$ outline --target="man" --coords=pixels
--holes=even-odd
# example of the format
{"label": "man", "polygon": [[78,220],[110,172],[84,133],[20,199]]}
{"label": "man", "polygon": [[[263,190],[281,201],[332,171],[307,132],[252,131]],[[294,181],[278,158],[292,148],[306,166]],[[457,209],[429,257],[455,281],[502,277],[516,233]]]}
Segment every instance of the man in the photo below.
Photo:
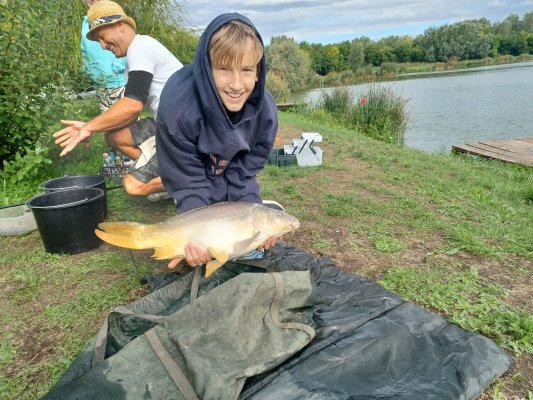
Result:
{"label": "man", "polygon": [[[173,74],[162,92],[162,102],[157,125],[157,148],[161,175],[167,191],[175,200],[177,213],[224,201],[244,201],[262,203],[259,185],[255,176],[264,168],[274,144],[278,125],[277,110],[274,100],[266,88],[266,64],[262,40],[251,21],[239,13],[218,15],[207,27],[201,37],[196,50],[194,63]],[[210,254],[190,242],[186,248],[186,259],[189,265],[196,266],[209,262],[212,258]],[[271,237],[258,249],[260,253],[248,254],[246,258],[262,257],[262,248],[268,249],[276,243],[276,237]],[[168,264],[170,268],[175,267],[182,259],[177,257]]]}
{"label": "man", "polygon": [[[96,94],[100,101],[100,112],[103,113],[114,103],[124,96],[126,59],[124,57],[118,58],[111,52],[102,48],[99,43],[88,39],[86,36],[90,28],[88,17],[84,15],[81,26],[81,38],[80,42],[82,55],[83,72],[89,76],[93,84],[96,88]],[[87,9],[100,0],[81,0]]]}
{"label": "man", "polygon": [[[83,142],[87,148],[92,135],[97,132],[105,132],[106,141],[111,147],[136,161],[130,172],[125,176],[122,184],[127,193],[134,195],[157,195],[164,190],[159,174],[157,160],[155,153],[155,119],[157,115],[160,94],[168,78],[183,66],[161,43],[149,36],[136,34],[136,22],[126,15],[119,4],[108,0],[102,0],[93,4],[88,11],[89,30],[87,34],[88,39],[98,41],[103,48],[112,52],[117,57],[127,57],[127,80],[124,97],[116,102],[106,111],[88,122],[61,120],[67,127],[55,133],[55,143],[64,148],[59,156],[64,156],[74,149],[78,143]],[[144,107],[152,112],[153,117],[137,120]]]}

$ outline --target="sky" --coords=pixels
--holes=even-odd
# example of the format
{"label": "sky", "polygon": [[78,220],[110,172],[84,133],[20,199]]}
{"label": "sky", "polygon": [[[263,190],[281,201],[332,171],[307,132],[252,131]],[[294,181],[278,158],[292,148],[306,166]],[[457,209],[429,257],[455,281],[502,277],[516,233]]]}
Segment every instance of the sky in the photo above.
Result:
{"label": "sky", "polygon": [[203,29],[217,15],[228,12],[238,12],[248,17],[256,26],[267,45],[271,37],[284,35],[301,42],[329,44],[364,36],[375,40],[392,35],[406,35],[415,36],[423,33],[426,29],[469,19],[487,18],[492,22],[502,21],[511,13],[518,14],[522,19],[525,12],[533,11],[533,0],[340,0],[191,0],[180,0],[189,25]]}

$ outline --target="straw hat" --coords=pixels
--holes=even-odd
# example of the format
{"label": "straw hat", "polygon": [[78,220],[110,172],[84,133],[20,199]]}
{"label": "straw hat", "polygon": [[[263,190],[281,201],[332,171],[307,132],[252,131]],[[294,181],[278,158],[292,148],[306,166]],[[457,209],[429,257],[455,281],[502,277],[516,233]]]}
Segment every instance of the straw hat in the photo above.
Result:
{"label": "straw hat", "polygon": [[127,16],[121,6],[113,1],[105,0],[100,0],[92,5],[89,9],[87,13],[90,29],[86,35],[89,40],[96,41],[95,35],[95,31],[101,27],[110,25],[122,21],[128,23],[136,31],[136,23],[132,18]]}

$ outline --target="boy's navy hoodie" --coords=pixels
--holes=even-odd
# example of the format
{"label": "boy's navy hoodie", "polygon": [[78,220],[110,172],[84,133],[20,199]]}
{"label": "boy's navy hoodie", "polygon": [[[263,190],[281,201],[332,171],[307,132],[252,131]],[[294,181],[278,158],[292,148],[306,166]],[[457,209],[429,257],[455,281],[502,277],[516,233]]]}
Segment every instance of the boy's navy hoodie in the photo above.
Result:
{"label": "boy's navy hoodie", "polygon": [[[270,155],[277,131],[277,108],[272,97],[265,88],[266,64],[264,54],[259,64],[259,77],[254,89],[244,106],[239,121],[232,123],[217,93],[212,73],[208,47],[212,34],[231,20],[239,20],[255,28],[247,18],[237,13],[219,15],[207,27],[200,39],[193,64],[185,66],[170,77],[162,91],[157,120],[156,146],[160,175],[166,189],[176,201],[176,209],[178,213],[199,207],[225,201],[242,201],[261,202],[256,176],[263,168]],[[262,44],[262,38],[256,33]]]}

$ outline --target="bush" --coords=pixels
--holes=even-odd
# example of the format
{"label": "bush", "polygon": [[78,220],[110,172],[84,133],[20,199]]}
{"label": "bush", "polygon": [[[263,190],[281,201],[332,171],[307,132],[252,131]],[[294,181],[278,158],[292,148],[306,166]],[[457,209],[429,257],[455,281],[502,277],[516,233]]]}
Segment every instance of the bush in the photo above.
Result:
{"label": "bush", "polygon": [[265,49],[265,53],[267,64],[267,70],[283,78],[291,92],[297,92],[303,88],[311,75],[311,63],[309,55],[304,50],[300,49],[298,45],[293,39],[283,36],[277,38],[275,37],[271,39],[271,44]]}
{"label": "bush", "polygon": [[392,62],[384,62],[381,64],[380,73],[382,75],[387,75],[396,74],[397,72],[398,66],[396,63]]}
{"label": "bush", "polygon": [[270,91],[276,102],[283,102],[287,101],[287,99],[291,92],[287,83],[283,78],[273,72],[268,71],[266,75],[266,85],[269,91]]}
{"label": "bush", "polygon": [[382,141],[393,143],[403,143],[406,126],[407,117],[405,112],[405,108],[407,101],[399,96],[394,90],[389,87],[380,85],[370,85],[366,94],[359,95],[358,100],[353,108],[350,117],[352,126],[356,127],[366,135]]}
{"label": "bush", "polygon": [[[0,149],[0,168],[4,169],[5,164],[34,150],[42,135],[49,134],[47,127],[51,120],[58,119],[63,108],[64,93],[80,80],[77,71],[74,49],[79,54],[79,22],[75,26],[70,23],[75,16],[78,20],[82,7],[76,3],[66,8],[65,1],[51,0],[40,2],[13,0],[0,1],[0,135],[2,142]],[[76,44],[70,39],[77,28],[78,34]],[[38,157],[35,161],[42,159]]]}
{"label": "bush", "polygon": [[353,106],[353,97],[349,90],[345,88],[336,88],[330,93],[324,92],[319,100],[318,107],[323,109],[330,114],[335,115],[344,120],[347,120],[347,118],[350,114]]}
{"label": "bush", "polygon": [[446,63],[442,62],[435,62],[433,66],[433,71],[439,71],[446,70]]}
{"label": "bush", "polygon": [[194,58],[194,53],[199,39],[198,30],[191,28],[185,28],[186,23],[183,18],[182,8],[176,0],[151,0],[147,1],[127,0],[118,1],[123,7],[126,13],[136,21],[138,33],[149,35],[155,38],[159,41],[167,48],[184,64],[188,64],[192,62]]}

